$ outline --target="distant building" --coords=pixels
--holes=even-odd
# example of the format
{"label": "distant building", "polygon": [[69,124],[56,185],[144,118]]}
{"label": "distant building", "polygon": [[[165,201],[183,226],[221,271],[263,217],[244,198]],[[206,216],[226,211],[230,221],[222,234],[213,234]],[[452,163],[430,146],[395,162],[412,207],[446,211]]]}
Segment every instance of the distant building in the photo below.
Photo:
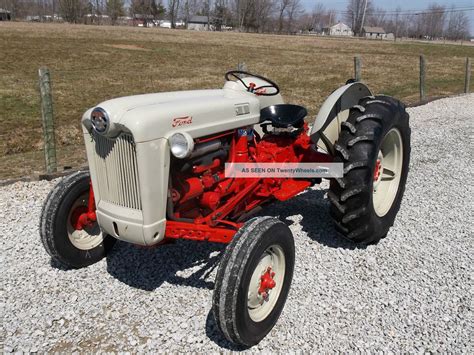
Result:
{"label": "distant building", "polygon": [[172,28],[171,23],[171,21],[167,20],[163,20],[159,22],[159,27],[163,28],[167,28],[171,29]]}
{"label": "distant building", "polygon": [[322,33],[323,35],[336,36],[353,36],[353,32],[351,28],[347,25],[341,22],[338,23],[332,26],[328,27],[322,29]]}
{"label": "distant building", "polygon": [[207,16],[192,16],[189,20],[187,24],[187,29],[189,30],[193,30],[204,31],[209,30],[209,20]]}
{"label": "distant building", "polygon": [[363,36],[367,38],[378,39],[385,39],[387,35],[386,34],[385,30],[381,27],[374,27],[364,26],[362,32]]}
{"label": "distant building", "polygon": [[[171,29],[172,28],[171,21],[167,20],[162,20],[160,21],[159,22],[159,27],[163,28],[167,28]],[[175,21],[175,27],[177,28],[184,27],[185,25],[184,21]]]}
{"label": "distant building", "polygon": [[52,16],[50,15],[32,15],[26,16],[26,20],[32,22],[50,22],[54,21],[59,22],[63,21],[63,18],[57,14],[53,14]]}
{"label": "distant building", "polygon": [[11,19],[11,12],[5,9],[0,8],[0,21],[10,21]]}

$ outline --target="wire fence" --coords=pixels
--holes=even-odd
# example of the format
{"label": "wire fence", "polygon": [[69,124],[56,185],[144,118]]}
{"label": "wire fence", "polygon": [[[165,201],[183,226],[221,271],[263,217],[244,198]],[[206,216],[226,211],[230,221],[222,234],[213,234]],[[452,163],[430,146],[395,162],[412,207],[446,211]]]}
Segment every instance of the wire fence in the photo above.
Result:
{"label": "wire fence", "polygon": [[[139,72],[124,70],[108,76],[101,75],[103,67],[90,67],[71,70],[51,70],[55,142],[56,166],[59,171],[85,166],[87,162],[80,123],[80,119],[84,111],[98,102],[115,97],[154,92],[201,88],[214,88],[219,76],[200,76],[198,82],[182,81],[182,74],[177,73],[174,81],[171,72],[162,77],[158,74],[150,75],[143,71]],[[44,131],[42,122],[40,94],[38,88],[38,80],[35,82],[21,83],[28,91],[29,108],[18,108],[18,115],[25,119],[15,121],[12,129],[4,121],[0,135],[0,180],[13,179],[28,176],[37,176],[49,171],[46,161]],[[407,98],[412,103],[439,96],[445,96],[470,91],[471,59],[459,61],[455,77],[438,74],[434,77],[430,70],[436,71],[435,66],[429,67],[430,63],[420,59],[414,62],[414,67],[408,68],[398,82],[392,82],[381,88],[376,87],[376,91],[402,98]],[[311,101],[310,112],[315,114],[324,97],[331,91],[309,94],[296,86],[289,90],[284,90],[285,101],[303,104]],[[373,68],[368,69],[370,63],[364,63],[365,57],[348,57],[345,76],[360,79],[371,86]],[[337,87],[342,81],[334,77],[328,87]],[[18,122],[27,122],[26,128]]]}

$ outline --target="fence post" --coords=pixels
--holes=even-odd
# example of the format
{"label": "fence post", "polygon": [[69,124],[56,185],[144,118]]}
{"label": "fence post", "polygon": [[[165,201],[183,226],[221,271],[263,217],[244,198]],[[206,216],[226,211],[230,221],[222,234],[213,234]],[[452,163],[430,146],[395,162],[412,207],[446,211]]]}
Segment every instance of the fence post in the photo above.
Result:
{"label": "fence post", "polygon": [[53,109],[50,74],[49,69],[45,68],[39,68],[39,84],[41,100],[42,122],[44,141],[44,146],[46,169],[47,173],[52,173],[57,171],[57,166],[55,140],[53,114]]}
{"label": "fence post", "polygon": [[420,55],[420,86],[419,90],[420,94],[420,101],[424,101],[426,96],[425,93],[425,84],[426,68],[426,64],[425,57],[422,55]]}
{"label": "fence post", "polygon": [[469,93],[470,91],[470,86],[471,68],[471,60],[468,56],[466,59],[465,82],[464,93]]}
{"label": "fence post", "polygon": [[354,59],[354,80],[357,82],[361,80],[361,60],[360,56],[355,56]]}

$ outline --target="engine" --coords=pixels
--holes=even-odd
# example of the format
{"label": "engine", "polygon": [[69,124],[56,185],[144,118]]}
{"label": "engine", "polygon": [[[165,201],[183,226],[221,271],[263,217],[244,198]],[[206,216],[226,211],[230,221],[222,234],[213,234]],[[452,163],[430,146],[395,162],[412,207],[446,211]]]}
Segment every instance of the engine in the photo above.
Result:
{"label": "engine", "polygon": [[286,130],[279,130],[275,128],[269,133],[265,123],[263,129],[266,133],[261,137],[251,128],[234,130],[213,136],[196,139],[195,148],[190,158],[183,160],[172,158],[171,167],[171,180],[167,208],[167,219],[185,222],[204,223],[214,225],[226,218],[226,222],[231,221],[237,222],[243,219],[264,202],[274,197],[279,200],[285,200],[304,190],[311,185],[313,181],[284,178],[266,178],[258,179],[236,178],[225,178],[225,162],[255,162],[268,163],[277,162],[281,163],[309,161],[308,153],[312,151],[306,125],[298,129]]}

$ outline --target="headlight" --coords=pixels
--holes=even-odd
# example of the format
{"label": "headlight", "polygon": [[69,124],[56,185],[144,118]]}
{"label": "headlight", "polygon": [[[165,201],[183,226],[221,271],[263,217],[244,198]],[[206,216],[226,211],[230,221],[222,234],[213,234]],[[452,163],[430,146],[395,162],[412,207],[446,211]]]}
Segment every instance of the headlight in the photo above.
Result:
{"label": "headlight", "polygon": [[105,134],[107,131],[109,127],[110,121],[107,112],[103,109],[99,107],[97,107],[92,111],[91,116],[91,122],[94,129],[97,133],[101,134]]}
{"label": "headlight", "polygon": [[175,133],[170,137],[169,142],[172,154],[177,158],[181,159],[186,158],[190,156],[194,148],[194,140],[189,134],[185,133]]}

